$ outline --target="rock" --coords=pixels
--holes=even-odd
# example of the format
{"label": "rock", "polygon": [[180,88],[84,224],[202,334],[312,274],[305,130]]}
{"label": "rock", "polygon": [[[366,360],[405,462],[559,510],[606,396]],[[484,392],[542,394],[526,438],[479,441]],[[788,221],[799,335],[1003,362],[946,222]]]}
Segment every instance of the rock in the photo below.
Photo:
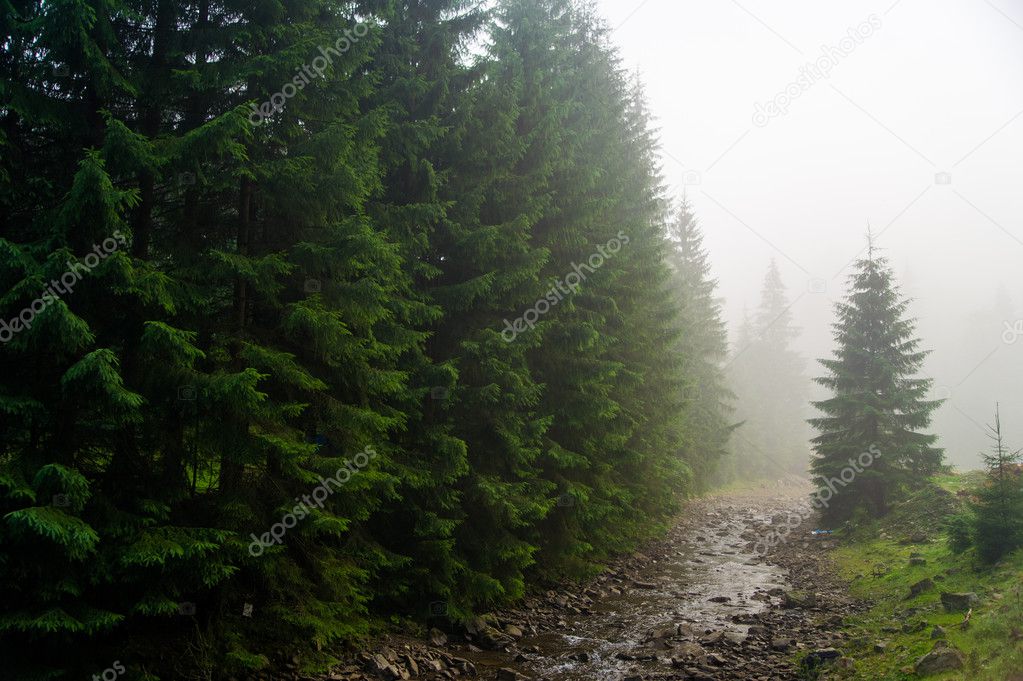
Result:
{"label": "rock", "polygon": [[508,668],[502,668],[498,670],[497,677],[497,681],[516,681],[521,677],[515,670]]}
{"label": "rock", "polygon": [[912,567],[919,566],[923,566],[927,564],[927,562],[924,558],[920,557],[910,557],[909,561],[909,565]]}
{"label": "rock", "polygon": [[446,645],[448,641],[447,635],[442,631],[434,627],[429,632],[429,639],[432,645],[439,647],[442,647]]}
{"label": "rock", "polygon": [[931,675],[963,668],[965,661],[963,654],[959,650],[952,648],[939,648],[921,657],[916,663],[914,667],[914,671],[921,676]]}
{"label": "rock", "polygon": [[705,649],[700,644],[693,642],[685,642],[680,645],[676,651],[676,654],[680,657],[688,659],[699,658],[703,658],[706,653]]}
{"label": "rock", "polygon": [[724,603],[728,602],[732,600],[729,596],[716,596],[708,599],[708,602],[720,603]]}
{"label": "rock", "polygon": [[720,656],[714,653],[709,653],[706,658],[708,664],[715,666],[722,667],[727,665],[727,661]]}
{"label": "rock", "polygon": [[504,627],[504,633],[509,636],[516,639],[522,638],[524,636],[522,629],[515,625],[509,624]]}
{"label": "rock", "polygon": [[888,644],[885,642],[876,642],[874,645],[874,652],[879,653],[883,653],[887,651]]}
{"label": "rock", "polygon": [[672,625],[670,626],[665,626],[653,628],[647,632],[647,641],[652,640],[670,638],[676,636],[678,633],[678,629],[677,625]]}
{"label": "rock", "polygon": [[638,580],[633,580],[632,582],[633,586],[637,588],[642,589],[652,590],[657,588],[657,584],[653,582],[642,581]]}
{"label": "rock", "polygon": [[978,596],[972,592],[958,593],[942,592],[940,596],[942,604],[948,612],[964,612],[975,606],[979,601]]}
{"label": "rock", "polygon": [[816,604],[816,596],[813,592],[793,591],[783,593],[782,600],[782,607],[790,609],[793,608],[813,608]]}
{"label": "rock", "polygon": [[789,639],[774,639],[771,643],[771,649],[780,652],[787,652],[792,646],[792,641]]}
{"label": "rock", "polygon": [[809,668],[816,668],[821,666],[826,663],[839,659],[842,655],[839,651],[833,648],[824,648],[810,652],[803,660],[803,666]]}
{"label": "rock", "polygon": [[937,624],[933,629],[931,633],[931,639],[942,639],[946,638],[946,632],[944,628]]}
{"label": "rock", "polygon": [[925,578],[911,585],[910,590],[909,598],[913,598],[921,594],[934,589],[935,585],[932,579],[928,578]]}

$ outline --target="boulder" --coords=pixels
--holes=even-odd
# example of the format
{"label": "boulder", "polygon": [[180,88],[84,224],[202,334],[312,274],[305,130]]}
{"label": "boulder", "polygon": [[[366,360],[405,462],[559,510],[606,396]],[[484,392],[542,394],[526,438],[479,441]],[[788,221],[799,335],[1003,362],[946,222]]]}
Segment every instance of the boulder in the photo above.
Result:
{"label": "boulder", "polygon": [[932,675],[963,668],[965,663],[964,655],[955,648],[946,647],[936,649],[918,659],[914,667],[914,671],[921,676]]}
{"label": "boulder", "polygon": [[445,633],[437,628],[431,628],[429,635],[429,639],[432,645],[439,647],[442,647],[446,645],[448,640]]}
{"label": "boulder", "polygon": [[917,582],[910,586],[910,591],[909,598],[913,598],[921,594],[934,589],[935,585],[933,580],[928,577]]}
{"label": "boulder", "polygon": [[520,627],[512,624],[509,624],[504,627],[504,633],[509,636],[515,639],[519,639],[523,637],[523,632]]}
{"label": "boulder", "polygon": [[979,599],[976,593],[970,592],[958,593],[942,592],[940,596],[942,604],[948,612],[964,612],[974,607],[979,603]]}

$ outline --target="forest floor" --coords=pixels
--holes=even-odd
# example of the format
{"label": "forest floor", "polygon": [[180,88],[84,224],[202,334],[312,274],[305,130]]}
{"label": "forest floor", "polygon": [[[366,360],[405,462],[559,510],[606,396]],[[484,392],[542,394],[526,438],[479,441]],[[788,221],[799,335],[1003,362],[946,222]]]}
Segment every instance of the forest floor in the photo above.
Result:
{"label": "forest floor", "polygon": [[[798,523],[810,488],[781,482],[714,494],[691,501],[668,535],[635,554],[618,561],[589,583],[534,595],[517,608],[478,618],[463,631],[446,634],[434,628],[427,639],[393,635],[334,671],[326,679],[482,678],[509,681],[523,679],[636,681],[645,680],[775,680],[816,678],[816,664],[829,674],[855,664],[835,650],[848,642],[842,620],[866,610],[866,605],[850,596],[846,583],[839,579],[830,559],[837,543],[827,535],[812,535],[813,519]],[[794,526],[783,541],[762,556],[753,548],[779,527]]]}

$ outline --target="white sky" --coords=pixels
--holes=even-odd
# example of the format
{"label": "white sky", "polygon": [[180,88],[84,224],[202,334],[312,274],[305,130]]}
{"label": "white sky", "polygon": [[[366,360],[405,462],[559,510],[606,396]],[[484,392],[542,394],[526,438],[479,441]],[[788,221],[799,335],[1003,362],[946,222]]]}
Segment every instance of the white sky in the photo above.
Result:
{"label": "white sky", "polygon": [[[963,354],[960,337],[971,313],[991,304],[997,284],[1004,285],[1016,306],[1010,324],[1023,314],[1023,0],[890,0],[825,3],[802,0],[598,0],[627,68],[639,70],[661,131],[665,177],[678,194],[686,192],[702,225],[730,322],[734,325],[746,304],[753,309],[768,259],[775,256],[794,302],[793,312],[805,332],[803,348],[810,357],[822,356],[830,341],[830,305],[844,292],[845,265],[861,250],[868,220],[899,275],[919,302],[916,308],[925,344],[946,360],[930,368],[952,403],[969,388],[977,362],[1020,372],[1014,394],[990,395],[991,410],[961,404],[961,421],[989,422],[995,399],[1003,401],[1003,418],[1023,437],[1023,338],[1013,345],[1001,341],[1002,327],[989,328],[991,348],[973,347]],[[813,83],[789,104],[788,110],[761,127],[753,124],[754,104],[767,102],[799,77],[800,67],[821,57],[823,45],[842,47],[840,40],[872,14],[880,26],[835,62],[828,78]],[[952,184],[937,184],[935,174],[949,172]],[[976,425],[968,425],[979,438],[975,449],[986,445]],[[974,447],[974,441],[963,436],[956,446]]]}

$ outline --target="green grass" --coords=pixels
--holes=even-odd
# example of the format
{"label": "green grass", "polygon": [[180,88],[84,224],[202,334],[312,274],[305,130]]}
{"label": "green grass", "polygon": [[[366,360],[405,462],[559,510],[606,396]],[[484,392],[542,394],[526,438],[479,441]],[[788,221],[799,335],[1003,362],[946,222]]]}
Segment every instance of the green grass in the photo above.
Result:
{"label": "green grass", "polygon": [[[968,679],[972,681],[1023,681],[1023,641],[1013,640],[1012,629],[1023,630],[1023,551],[989,569],[978,564],[972,550],[957,556],[948,549],[941,530],[941,520],[961,505],[954,493],[972,484],[960,476],[942,476],[934,486],[897,508],[882,522],[863,523],[841,534],[842,546],[832,554],[840,575],[850,583],[851,594],[874,604],[870,611],[847,619],[849,640],[843,651],[856,660],[855,670],[831,672],[833,678],[896,681],[919,678],[914,674],[902,671],[934,647],[931,632],[936,624],[944,628],[949,643],[967,655],[966,670],[928,677],[935,680]],[[967,628],[962,628],[963,613],[946,613],[940,602],[940,591],[977,593],[981,600]],[[936,584],[933,590],[909,599],[910,585],[929,577]],[[926,565],[909,566],[910,553],[920,554]],[[907,631],[905,626],[923,622],[923,630]],[[875,652],[874,645],[882,641],[888,648],[883,652]]]}

